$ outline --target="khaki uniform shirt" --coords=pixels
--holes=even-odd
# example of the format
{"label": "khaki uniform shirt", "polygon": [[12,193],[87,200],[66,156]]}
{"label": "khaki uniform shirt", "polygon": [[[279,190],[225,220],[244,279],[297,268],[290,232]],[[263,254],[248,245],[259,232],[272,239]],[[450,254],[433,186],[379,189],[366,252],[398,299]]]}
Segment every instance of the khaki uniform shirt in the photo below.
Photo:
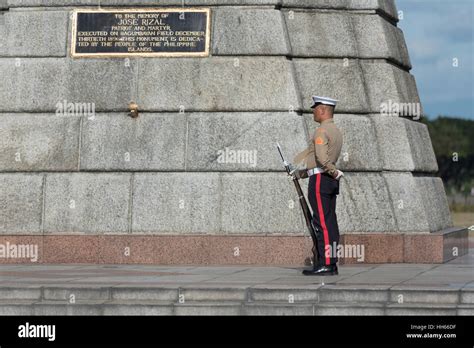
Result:
{"label": "khaki uniform shirt", "polygon": [[342,134],[335,124],[332,118],[321,122],[320,127],[316,129],[311,143],[307,149],[297,155],[294,160],[294,164],[304,163],[307,169],[318,167],[322,169],[327,173],[334,177],[337,175],[337,169],[335,165],[339,157],[342,146]]}

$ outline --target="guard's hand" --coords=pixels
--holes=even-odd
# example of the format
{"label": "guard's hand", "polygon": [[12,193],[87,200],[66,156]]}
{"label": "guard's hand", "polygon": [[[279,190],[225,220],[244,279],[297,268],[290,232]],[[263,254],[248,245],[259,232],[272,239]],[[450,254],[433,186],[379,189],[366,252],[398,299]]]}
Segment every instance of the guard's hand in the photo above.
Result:
{"label": "guard's hand", "polygon": [[298,171],[298,178],[300,179],[304,179],[308,178],[308,174],[306,169],[302,169]]}
{"label": "guard's hand", "polygon": [[290,172],[287,174],[291,177],[294,177],[299,178],[298,175],[299,170],[295,167],[291,165],[290,166]]}
{"label": "guard's hand", "polygon": [[344,173],[342,172],[343,171],[337,170],[337,176],[333,178],[337,180],[339,180],[343,175],[344,177]]}
{"label": "guard's hand", "polygon": [[292,176],[294,176],[298,179],[303,179],[308,177],[307,172],[306,170],[294,169],[290,172],[291,177]]}

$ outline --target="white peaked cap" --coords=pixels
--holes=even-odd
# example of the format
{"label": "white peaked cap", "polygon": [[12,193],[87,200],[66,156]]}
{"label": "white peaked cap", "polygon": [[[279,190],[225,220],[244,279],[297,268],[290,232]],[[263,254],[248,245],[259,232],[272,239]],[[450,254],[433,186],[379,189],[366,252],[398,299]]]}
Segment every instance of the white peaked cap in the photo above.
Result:
{"label": "white peaked cap", "polygon": [[318,103],[327,105],[336,106],[338,100],[332,99],[332,98],[317,96],[312,96],[312,104],[311,108],[314,108]]}

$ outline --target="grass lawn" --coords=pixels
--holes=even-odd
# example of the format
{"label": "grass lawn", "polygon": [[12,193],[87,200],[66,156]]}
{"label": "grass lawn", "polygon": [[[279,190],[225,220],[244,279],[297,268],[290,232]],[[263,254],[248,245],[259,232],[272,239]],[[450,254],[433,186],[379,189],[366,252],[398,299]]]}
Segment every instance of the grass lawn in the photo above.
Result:
{"label": "grass lawn", "polygon": [[[472,212],[451,212],[451,215],[453,220],[453,224],[454,226],[463,227],[467,227],[474,226],[474,213]],[[474,238],[474,230],[471,229],[469,232],[469,236],[471,240]]]}
{"label": "grass lawn", "polygon": [[462,227],[460,226],[468,227],[474,225],[474,213],[472,212],[451,212],[452,217],[454,226],[457,226]]}

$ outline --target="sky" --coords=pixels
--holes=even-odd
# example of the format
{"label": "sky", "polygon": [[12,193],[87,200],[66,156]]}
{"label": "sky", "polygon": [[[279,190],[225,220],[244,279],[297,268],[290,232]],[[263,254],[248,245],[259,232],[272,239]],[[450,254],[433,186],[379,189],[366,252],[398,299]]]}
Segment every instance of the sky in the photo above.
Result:
{"label": "sky", "polygon": [[419,94],[424,110],[425,115],[432,119],[440,115],[470,119],[474,120],[474,45],[473,41],[474,31],[474,0],[396,0],[397,7],[400,19],[398,26],[404,33],[412,66],[411,72],[415,77]]}

